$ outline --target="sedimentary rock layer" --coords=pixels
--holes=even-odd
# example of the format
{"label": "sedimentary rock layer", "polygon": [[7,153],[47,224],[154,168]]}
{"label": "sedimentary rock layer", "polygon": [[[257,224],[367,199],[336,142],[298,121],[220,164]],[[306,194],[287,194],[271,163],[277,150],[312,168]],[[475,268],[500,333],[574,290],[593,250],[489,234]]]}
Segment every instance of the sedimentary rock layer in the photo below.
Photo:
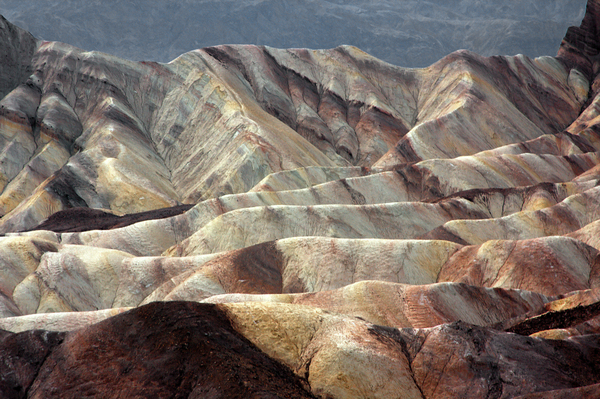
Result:
{"label": "sedimentary rock layer", "polygon": [[599,2],[590,0],[583,24],[568,31],[557,57],[483,57],[461,50],[424,69],[405,69],[386,64],[350,45],[329,50],[279,49],[256,46],[221,46],[191,51],[167,64],[128,61],[58,43],[38,41],[9,23],[1,32],[10,62],[0,106],[0,356],[0,391],[5,397],[158,396],[162,397],[487,398],[588,395],[598,387],[600,316],[600,147],[598,103]]}
{"label": "sedimentary rock layer", "polygon": [[[189,397],[208,394],[234,397],[314,397],[308,390],[321,397],[455,397],[457,393],[464,397],[505,397],[536,392],[580,388],[597,384],[598,335],[590,335],[568,341],[550,341],[494,331],[459,322],[429,329],[394,329],[300,305],[256,303],[221,305],[195,304],[191,302],[167,302],[148,305],[113,317],[89,327],[69,332],[44,332],[2,333],[0,352],[16,372],[4,380],[0,388],[7,398],[27,392],[27,397],[74,397],[84,395],[96,397],[117,397],[125,392],[132,396],[169,395],[175,388],[180,396]],[[462,385],[466,373],[471,384]],[[14,356],[15,348],[19,348],[20,356]]]}

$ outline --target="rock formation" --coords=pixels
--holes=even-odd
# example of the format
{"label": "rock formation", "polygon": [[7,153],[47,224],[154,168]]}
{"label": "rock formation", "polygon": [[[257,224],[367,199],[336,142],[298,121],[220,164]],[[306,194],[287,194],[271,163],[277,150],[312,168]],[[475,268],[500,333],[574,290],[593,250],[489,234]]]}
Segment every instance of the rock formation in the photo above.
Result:
{"label": "rock formation", "polygon": [[405,69],[384,63],[354,47],[344,46],[330,50],[278,49],[256,46],[217,46],[191,51],[166,64],[129,61],[55,42],[44,42],[2,19],[1,44],[4,54],[0,107],[0,396],[10,398],[88,397],[419,398],[597,397],[600,384],[600,133],[599,105],[600,1],[590,0],[581,27],[569,29],[556,57],[483,56],[457,51],[425,69]]}

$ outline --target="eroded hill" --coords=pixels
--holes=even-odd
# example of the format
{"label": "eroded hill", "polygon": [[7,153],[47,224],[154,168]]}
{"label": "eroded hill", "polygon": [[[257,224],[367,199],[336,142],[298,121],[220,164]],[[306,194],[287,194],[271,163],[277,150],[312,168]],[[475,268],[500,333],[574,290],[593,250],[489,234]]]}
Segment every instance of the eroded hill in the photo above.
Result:
{"label": "eroded hill", "polygon": [[218,46],[188,52],[167,64],[129,61],[55,42],[43,42],[3,20],[1,45],[7,61],[3,63],[0,109],[0,232],[0,357],[6,366],[0,370],[0,390],[5,397],[253,397],[414,398],[593,397],[599,386],[600,194],[598,116],[600,2],[590,0],[582,26],[569,29],[556,57],[483,56],[457,51],[425,69],[406,69],[387,64],[349,45],[330,50],[280,49],[256,46]]}

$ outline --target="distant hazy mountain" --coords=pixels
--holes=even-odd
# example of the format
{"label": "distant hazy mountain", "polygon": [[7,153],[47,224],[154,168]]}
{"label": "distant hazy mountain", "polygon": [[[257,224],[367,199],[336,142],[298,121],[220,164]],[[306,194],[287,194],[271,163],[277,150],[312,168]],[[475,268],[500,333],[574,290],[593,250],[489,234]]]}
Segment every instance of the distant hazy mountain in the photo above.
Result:
{"label": "distant hazy mountain", "polygon": [[[92,398],[202,398],[371,399],[598,398],[600,380],[600,0],[590,0],[582,23],[566,31],[556,57],[484,56],[459,50],[426,68],[403,68],[381,61],[350,45],[325,50],[287,49],[248,45],[219,45],[185,53],[169,63],[135,62],[87,49],[133,46],[135,37],[169,51],[167,58],[186,50],[184,37],[205,37],[285,45],[309,46],[292,34],[304,26],[324,48],[346,41],[406,64],[465,39],[492,52],[516,52],[509,44],[531,42],[529,54],[541,52],[540,41],[554,28],[547,22],[576,8],[545,0],[509,3],[493,12],[513,16],[494,23],[490,9],[473,2],[425,8],[404,1],[405,14],[382,2],[375,8],[312,2],[296,10],[275,0],[243,5],[239,2],[199,3],[192,12],[184,8],[137,11],[141,24],[121,20],[129,11],[122,3],[94,8],[87,3],[61,2],[61,10],[41,7],[29,13],[55,29],[96,40],[96,45],[79,49],[65,43],[41,41],[0,17],[0,398],[57,399]],[[82,19],[99,14],[105,22]],[[230,16],[225,24],[216,15]]]}
{"label": "distant hazy mountain", "polygon": [[284,48],[296,47],[319,48],[332,48],[342,44],[352,44],[379,58],[398,65],[416,67],[429,65],[454,50],[465,48],[483,55],[503,54],[508,55],[521,53],[529,56],[554,55],[568,26],[579,24],[585,12],[585,0],[498,0],[494,1],[472,0],[374,0],[325,1],[305,0],[290,1],[276,0],[166,0],[162,1],[140,0],[125,1],[73,0],[0,0],[0,11],[8,20],[46,40],[61,41],[86,49],[97,50],[136,60],[169,61],[183,53],[193,49],[220,44],[256,44]]}

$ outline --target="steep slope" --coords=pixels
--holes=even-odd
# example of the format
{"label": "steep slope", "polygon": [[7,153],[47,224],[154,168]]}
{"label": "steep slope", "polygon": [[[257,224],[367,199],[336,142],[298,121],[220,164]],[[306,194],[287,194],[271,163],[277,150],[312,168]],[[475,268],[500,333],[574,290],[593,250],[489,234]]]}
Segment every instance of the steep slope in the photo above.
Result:
{"label": "steep slope", "polygon": [[445,397],[488,398],[587,395],[600,385],[598,341],[600,334],[600,188],[599,86],[600,2],[590,0],[581,27],[569,29],[556,57],[495,56],[487,58],[465,51],[455,52],[426,69],[405,69],[384,63],[354,47],[344,46],[330,50],[278,49],[256,46],[217,46],[189,52],[167,64],[128,61],[59,43],[39,41],[8,23],[3,33],[12,72],[0,105],[0,232],[0,361],[0,392],[6,397],[103,397],[110,396],[209,397],[436,398]]}
{"label": "steep slope", "polygon": [[[380,62],[354,48],[345,47],[330,51],[280,50],[250,47],[219,47],[188,53],[166,65],[127,62],[57,44],[42,43],[31,63],[37,73],[2,100],[5,119],[14,114],[30,119],[17,127],[22,141],[4,180],[8,186],[0,198],[6,212],[0,227],[4,232],[31,228],[58,210],[74,206],[88,206],[126,213],[143,211],[249,190],[270,173],[301,167],[361,166],[391,169],[408,162],[468,155],[558,131],[572,123],[587,96],[589,81],[574,69],[569,73],[557,60],[545,59],[535,63],[527,61],[528,74],[505,76],[469,53],[457,53],[424,70],[401,69]],[[569,181],[573,174],[533,175],[514,185]],[[74,121],[64,139],[52,140],[52,135],[63,137],[43,115],[48,114]],[[584,135],[572,146],[579,152],[593,149],[593,142]],[[63,64],[69,64],[76,78],[63,82]],[[31,173],[47,163],[56,165],[36,173],[38,186],[32,187]],[[462,182],[451,193],[481,185]],[[64,102],[50,100],[59,96],[76,104],[77,111]],[[578,162],[585,170],[594,164],[586,159]],[[56,147],[61,156],[46,150],[48,146]],[[442,81],[437,82],[442,70],[449,70]],[[16,133],[5,129],[7,140]],[[484,118],[483,108],[495,117]],[[523,65],[518,57],[507,61]],[[556,170],[553,164],[540,170]],[[488,187],[507,187],[496,182]],[[428,126],[436,126],[435,137]],[[499,82],[490,87],[492,77]],[[49,172],[57,172],[46,181]],[[312,72],[321,69],[332,73]],[[540,93],[530,90],[534,85]]]}

